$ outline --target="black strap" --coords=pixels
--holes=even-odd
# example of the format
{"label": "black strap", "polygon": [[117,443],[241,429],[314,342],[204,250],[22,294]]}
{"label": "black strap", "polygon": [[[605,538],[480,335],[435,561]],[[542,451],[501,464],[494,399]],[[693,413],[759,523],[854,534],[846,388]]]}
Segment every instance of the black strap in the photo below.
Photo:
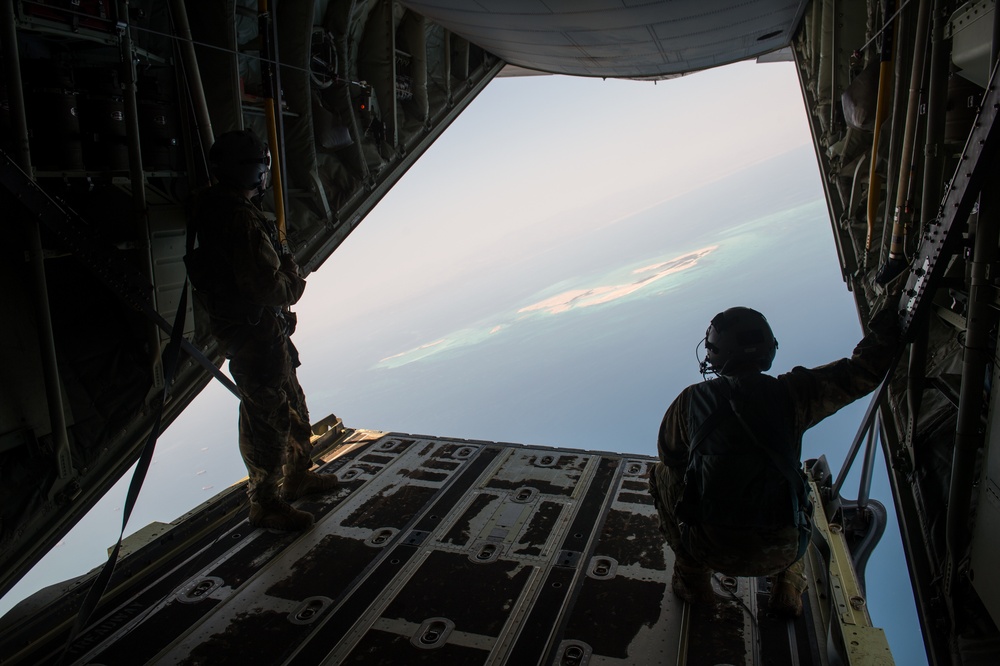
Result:
{"label": "black strap", "polygon": [[798,470],[793,467],[787,458],[783,459],[771,448],[761,442],[740,414],[732,393],[731,378],[726,378],[724,393],[730,408],[737,421],[745,431],[750,441],[765,451],[789,483],[790,488],[794,489],[801,486],[803,482]]}
{"label": "black strap", "polygon": [[[724,401],[720,403],[720,408],[711,413],[700,426],[691,441],[689,448],[689,455],[717,428],[722,418],[730,415],[734,416],[744,430],[750,441],[760,448],[764,450],[789,484],[789,489],[798,496],[798,489],[802,488],[804,481],[798,470],[794,469],[788,459],[783,459],[772,449],[761,442],[740,414],[732,393],[732,379],[727,377],[725,382],[721,382]],[[808,546],[811,532],[811,528],[808,523],[801,525],[796,520],[799,533],[798,551],[800,558]]]}
{"label": "black strap", "polygon": [[715,410],[704,420],[692,438],[689,445],[689,454],[694,452],[697,447],[717,428],[724,414],[724,410]]}
{"label": "black strap", "polygon": [[[729,406],[733,414],[751,441],[766,452],[772,461],[785,478],[789,485],[789,489],[799,498],[799,489],[804,489],[804,480],[799,469],[794,468],[787,458],[782,458],[771,448],[760,441],[740,414],[732,392],[733,387],[731,378],[727,378],[723,391],[728,400]],[[799,533],[799,541],[797,549],[799,557],[803,555],[808,547],[812,529],[807,517],[804,523],[800,523],[797,515],[795,525]],[[800,506],[800,511],[812,512],[810,509]],[[805,506],[809,508],[810,504],[806,495],[805,500]]]}
{"label": "black strap", "polygon": [[162,399],[157,409],[151,430],[139,456],[129,485],[123,510],[122,525],[118,540],[109,556],[108,560],[92,584],[80,608],[61,655],[58,663],[62,664],[68,654],[73,642],[85,626],[99,603],[111,579],[120,551],[125,530],[151,462],[156,442],[160,433],[163,409],[176,373],[178,363],[187,304],[187,278],[185,278],[170,340],[163,352],[164,382]]}
{"label": "black strap", "polygon": [[[732,394],[732,379],[727,377],[724,382],[720,382],[723,387],[722,391],[725,401],[720,404],[721,408],[714,411],[704,420],[692,438],[689,447],[689,453],[693,453],[698,446],[716,429],[725,416],[732,415],[745,431],[750,441],[766,452],[793,489],[801,485],[802,480],[798,473],[787,459],[780,458],[776,452],[761,442],[740,414]],[[729,405],[729,412],[724,408]]]}

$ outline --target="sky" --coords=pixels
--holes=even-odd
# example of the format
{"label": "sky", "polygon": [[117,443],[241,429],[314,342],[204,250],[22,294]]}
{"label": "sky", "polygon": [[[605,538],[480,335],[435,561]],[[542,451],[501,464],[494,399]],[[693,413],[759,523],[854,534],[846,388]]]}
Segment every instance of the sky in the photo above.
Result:
{"label": "sky", "polygon": [[[501,78],[491,83],[308,281],[294,338],[304,361],[299,373],[315,421],[333,411],[350,427],[655,455],[655,433],[665,408],[681,388],[699,380],[695,348],[713,314],[733,305],[749,305],[765,312],[781,344],[773,371],[823,363],[849,354],[861,331],[853,301],[841,278],[797,79],[791,63],[743,63],[657,83],[556,77]],[[236,448],[236,400],[213,383],[163,435],[127,533],[153,521],[168,522],[246,475]],[[0,603],[0,613],[34,589],[98,566],[117,537],[127,477]],[[889,529],[869,567],[869,605],[875,625],[885,628],[897,663],[920,664],[925,660],[896,530]],[[864,399],[808,432],[805,457],[827,453],[836,472],[867,403]],[[883,464],[872,495],[892,505]]]}

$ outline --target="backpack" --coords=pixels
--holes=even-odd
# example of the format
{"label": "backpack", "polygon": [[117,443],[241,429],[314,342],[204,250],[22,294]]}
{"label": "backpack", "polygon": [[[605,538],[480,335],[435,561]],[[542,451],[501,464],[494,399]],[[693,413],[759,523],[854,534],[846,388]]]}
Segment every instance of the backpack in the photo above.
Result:
{"label": "backpack", "polygon": [[777,427],[767,429],[765,437],[759,437],[744,419],[738,396],[734,396],[732,379],[722,378],[698,386],[711,411],[691,439],[683,493],[675,508],[683,542],[688,543],[690,529],[702,526],[733,530],[763,532],[795,527],[799,533],[797,559],[805,553],[810,539],[812,505],[809,499],[808,484],[799,464],[799,446],[790,430]]}
{"label": "backpack", "polygon": [[209,189],[205,188],[192,193],[186,204],[185,211],[187,220],[186,251],[183,260],[187,270],[188,278],[196,292],[207,294],[219,284],[219,278],[217,271],[218,257],[207,248],[202,245],[196,245],[199,241],[199,221],[202,205],[205,199],[209,198]]}
{"label": "backpack", "polygon": [[[272,309],[280,319],[279,308],[271,308],[247,302],[240,294],[234,279],[231,261],[221,247],[227,242],[224,229],[220,230],[217,220],[227,219],[235,209],[250,205],[245,199],[223,190],[208,188],[194,193],[188,201],[186,251],[183,259],[195,297],[212,317],[231,322],[254,325],[260,322],[265,310]],[[277,230],[270,235],[272,243],[277,243]]]}

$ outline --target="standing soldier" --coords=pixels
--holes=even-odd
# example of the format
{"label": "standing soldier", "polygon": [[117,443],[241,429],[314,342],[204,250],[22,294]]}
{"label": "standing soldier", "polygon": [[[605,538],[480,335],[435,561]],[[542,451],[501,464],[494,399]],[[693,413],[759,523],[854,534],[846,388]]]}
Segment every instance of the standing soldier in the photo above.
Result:
{"label": "standing soldier", "polygon": [[650,490],[660,518],[660,525],[675,556],[672,586],[676,595],[694,605],[712,600],[711,574],[713,570],[732,576],[776,575],[770,601],[771,611],[796,617],[802,613],[802,593],[806,588],[803,557],[811,528],[811,506],[800,462],[802,433],[817,423],[875,388],[886,374],[899,332],[894,313],[884,310],[871,319],[869,334],[857,345],[852,356],[812,369],[798,367],[776,377],[764,374],[772,364],[778,345],[763,314],[745,307],[733,307],[713,317],[705,337],[706,357],[700,369],[719,377],[685,388],[665,413],[658,435],[659,461],[650,474]]}
{"label": "standing soldier", "polygon": [[295,328],[296,317],[288,308],[299,300],[306,285],[286,244],[279,243],[276,225],[265,217],[255,202],[269,185],[271,158],[269,148],[250,131],[234,131],[219,136],[209,152],[210,170],[217,183],[196,198],[191,227],[200,245],[185,257],[196,296],[210,316],[210,328],[230,362],[229,369],[240,393],[239,448],[249,475],[250,521],[253,526],[295,531],[311,527],[314,517],[287,504],[303,495],[330,491],[338,484],[335,477],[310,472],[311,429],[304,395],[297,378],[298,355],[289,337]]}

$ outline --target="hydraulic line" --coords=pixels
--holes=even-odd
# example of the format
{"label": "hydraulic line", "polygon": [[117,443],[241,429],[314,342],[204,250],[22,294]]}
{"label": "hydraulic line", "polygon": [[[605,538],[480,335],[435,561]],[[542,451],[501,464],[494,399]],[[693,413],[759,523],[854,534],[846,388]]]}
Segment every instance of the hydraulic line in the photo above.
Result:
{"label": "hydraulic line", "polygon": [[[977,456],[985,438],[981,426],[984,386],[988,368],[993,359],[996,347],[991,334],[999,319],[992,302],[993,285],[990,274],[1000,259],[1000,192],[994,187],[982,186],[979,196],[979,211],[976,225],[972,259],[969,263],[969,288],[966,321],[966,332],[958,409],[947,506],[945,592],[951,599],[958,582],[958,571],[970,540],[968,517]],[[996,83],[1000,32],[1000,12],[994,12],[993,37],[991,52],[991,84]],[[1000,166],[994,161],[986,165],[985,183],[995,183],[1000,173]]]}
{"label": "hydraulic line", "polygon": [[875,460],[877,438],[881,428],[880,411],[875,414],[873,423],[868,435],[864,459],[863,459],[858,498],[858,506],[863,510],[868,504],[869,500]]}
{"label": "hydraulic line", "polygon": [[[891,239],[887,262],[881,269],[876,279],[879,284],[885,284],[898,275],[906,267],[905,250],[905,240],[909,230],[913,209],[907,194],[912,190],[912,180],[917,172],[914,156],[914,147],[919,111],[919,106],[929,19],[930,0],[919,0],[911,74],[904,132]],[[871,214],[871,198],[868,205]]]}
{"label": "hydraulic line", "polygon": [[177,36],[177,43],[186,81],[194,112],[196,127],[201,141],[203,154],[207,154],[214,142],[214,135],[201,75],[185,4],[185,0],[170,0],[170,13]]}
{"label": "hydraulic line", "polygon": [[[949,64],[949,53],[943,46],[944,27],[947,20],[945,9],[947,0],[933,0],[927,82],[927,103],[923,173],[920,208],[921,228],[937,216],[937,210],[941,200],[943,175],[943,141],[947,96],[947,83]],[[907,423],[904,445],[909,451],[911,463],[916,463],[915,446],[917,424],[920,412],[925,379],[929,331],[925,322],[918,329],[912,339],[907,376]]]}
{"label": "hydraulic line", "polygon": [[[877,157],[882,125],[888,113],[893,64],[893,50],[894,38],[893,23],[895,16],[887,20],[882,32],[882,45],[880,51],[880,70],[875,122],[870,163],[867,214],[867,230],[865,248],[865,264],[871,248],[881,189],[881,178],[877,171]],[[883,17],[888,17],[895,6],[895,0],[883,0]]]}
{"label": "hydraulic line", "polygon": [[830,104],[829,127],[832,133],[836,120],[836,113],[839,105],[834,102],[838,99],[837,92],[837,69],[836,65],[837,23],[836,19],[837,13],[837,5],[836,0],[831,0],[831,16],[834,20],[832,21],[830,43],[831,44],[830,67]]}
{"label": "hydraulic line", "polygon": [[[888,393],[888,386],[897,365],[902,355],[902,347],[898,347],[893,353],[886,375],[874,393],[838,475],[833,483],[831,491],[834,496],[839,495],[841,489],[861,447],[863,441],[873,427],[875,416],[881,408]],[[904,328],[902,332],[905,340],[906,332]]]}
{"label": "hydraulic line", "polygon": [[852,528],[861,534],[852,541],[850,552],[852,561],[863,591],[866,587],[865,574],[866,567],[870,557],[883,535],[887,522],[887,512],[884,505],[877,500],[871,499],[863,506],[859,503],[848,500],[843,500],[842,509],[845,515],[855,514],[851,524]]}
{"label": "hydraulic line", "polygon": [[[38,220],[32,220],[27,223],[28,248],[28,261],[39,329],[39,344],[48,412],[56,462],[57,478],[49,493],[50,498],[70,485],[75,478],[62,395],[62,382],[59,370],[48,291],[40,224]],[[22,86],[14,4],[14,0],[7,0],[2,3],[0,19],[3,32],[3,52],[10,105],[10,118],[16,143],[15,150],[20,167],[25,173],[32,174],[28,127]]]}
{"label": "hydraulic line", "polygon": [[906,398],[907,402],[907,414],[905,440],[905,445],[913,452],[918,418],[921,410],[922,398],[926,377],[927,352],[929,339],[929,331],[925,322],[917,330],[911,342],[908,362]]}
{"label": "hydraulic line", "polygon": [[277,228],[280,243],[284,245],[287,239],[284,194],[280,158],[281,152],[278,137],[276,104],[275,97],[279,98],[278,104],[280,105],[280,94],[274,90],[274,65],[272,37],[272,22],[268,0],[258,0],[258,33],[261,44],[261,52],[260,65],[264,96],[264,113],[272,162],[271,168]]}
{"label": "hydraulic line", "polygon": [[[131,29],[127,27],[121,32],[119,45],[122,65],[122,93],[128,150],[129,172],[135,227],[136,247],[142,259],[142,271],[151,285],[156,283],[151,242],[151,235],[144,169],[142,160],[141,141],[138,116],[137,78]],[[163,384],[163,371],[161,355],[161,342],[158,329],[151,322],[147,322],[146,330],[149,347],[149,359],[154,388],[161,388]],[[118,7],[118,16],[127,16],[128,8],[127,3],[120,0]],[[157,294],[155,289],[148,294],[153,306],[157,309]]]}
{"label": "hydraulic line", "polygon": [[28,173],[32,172],[30,153],[29,133],[25,105],[24,90],[21,77],[16,20],[13,0],[4,0],[2,10],[3,50],[3,55],[9,99],[9,111],[13,137],[16,143],[14,151],[19,166]]}
{"label": "hydraulic line", "polygon": [[943,171],[944,159],[944,149],[943,142],[945,127],[950,56],[948,49],[944,48],[944,29],[947,22],[946,8],[947,0],[934,0],[931,27],[931,42],[929,66],[926,127],[921,208],[921,227],[935,219],[941,201],[944,177]]}
{"label": "hydraulic line", "polygon": [[[950,595],[957,580],[957,571],[969,541],[968,527],[969,511],[977,454],[983,442],[981,420],[987,364],[992,360],[993,350],[991,331],[997,322],[997,315],[991,304],[992,285],[989,276],[991,267],[997,263],[1000,238],[1000,194],[992,186],[981,189],[979,218],[976,225],[973,255],[970,264],[969,292],[966,330],[955,441],[952,459],[946,528],[947,552],[946,588]],[[997,171],[994,166],[990,175],[996,177]],[[986,182],[996,182],[991,177]]]}

